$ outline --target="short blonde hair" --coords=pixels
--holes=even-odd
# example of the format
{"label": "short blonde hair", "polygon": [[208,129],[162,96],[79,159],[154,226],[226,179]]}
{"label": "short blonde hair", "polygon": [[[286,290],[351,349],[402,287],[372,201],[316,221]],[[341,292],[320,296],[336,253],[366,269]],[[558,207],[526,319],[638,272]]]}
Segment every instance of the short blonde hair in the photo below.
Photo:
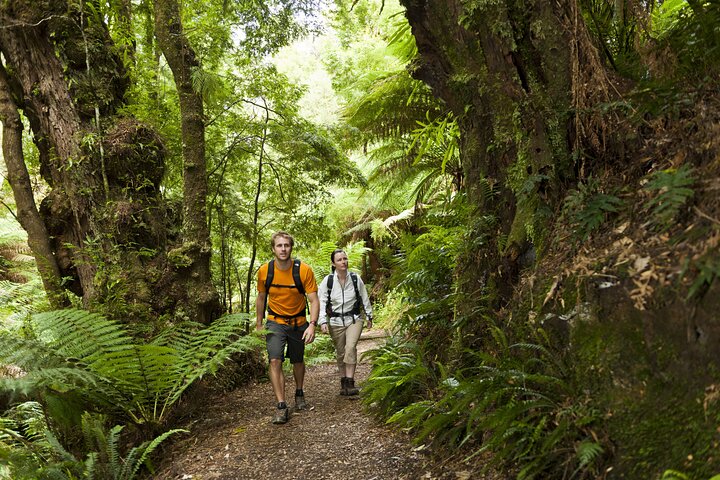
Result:
{"label": "short blonde hair", "polygon": [[279,237],[285,237],[289,240],[291,247],[294,247],[294,238],[288,233],[284,231],[278,231],[272,234],[270,243],[271,249],[274,248],[276,239]]}

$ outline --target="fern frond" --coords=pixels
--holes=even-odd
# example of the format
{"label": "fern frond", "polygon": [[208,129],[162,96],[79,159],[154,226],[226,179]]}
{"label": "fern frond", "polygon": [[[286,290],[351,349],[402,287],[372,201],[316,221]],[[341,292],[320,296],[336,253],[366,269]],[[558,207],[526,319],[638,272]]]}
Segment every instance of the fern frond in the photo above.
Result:
{"label": "fern frond", "polygon": [[147,462],[150,456],[159,446],[163,442],[172,435],[179,433],[189,433],[189,431],[184,429],[172,429],[160,435],[149,442],[144,442],[141,446],[133,448],[126,458],[122,473],[124,474],[118,478],[125,480],[130,480],[134,479],[142,465]]}
{"label": "fern frond", "polygon": [[0,315],[4,319],[1,328],[13,332],[18,331],[21,327],[24,321],[32,314],[45,309],[48,307],[47,297],[39,277],[35,277],[30,281],[26,283],[17,283],[4,280],[0,280]]}
{"label": "fern frond", "polygon": [[38,338],[65,356],[80,359],[86,363],[91,364],[96,359],[110,353],[124,350],[133,344],[133,340],[122,325],[117,322],[109,320],[98,314],[82,310],[71,309],[56,311],[46,312],[35,315],[33,319]]}
{"label": "fern frond", "polygon": [[604,450],[600,444],[592,440],[585,440],[578,445],[576,449],[576,453],[578,460],[578,467],[583,468],[595,462],[604,452]]}
{"label": "fern frond", "polygon": [[653,173],[644,188],[654,194],[646,204],[646,208],[651,212],[657,226],[662,229],[666,229],[670,227],[681,209],[694,194],[692,187],[695,182],[694,173],[691,167],[686,164],[678,169],[669,169]]}
{"label": "fern frond", "polygon": [[107,445],[107,449],[106,453],[111,473],[112,471],[117,478],[117,472],[121,472],[123,467],[122,466],[118,444],[119,442],[120,434],[124,427],[116,424],[109,432],[106,443]]}
{"label": "fern frond", "polygon": [[[13,364],[23,369],[26,375],[17,378],[0,378],[0,387],[13,391],[30,392],[43,389],[51,392],[70,393],[108,412],[120,415],[136,423],[162,423],[170,406],[175,403],[190,384],[204,375],[214,373],[232,354],[260,346],[262,342],[257,335],[242,335],[249,320],[246,314],[223,317],[207,327],[197,330],[192,326],[185,326],[148,344],[137,344],[127,333],[124,327],[97,314],[78,310],[64,310],[34,315],[30,322],[30,330],[36,333],[37,339],[26,339],[6,333],[0,345],[0,364]],[[85,431],[86,438],[100,438],[97,427],[94,432]]]}

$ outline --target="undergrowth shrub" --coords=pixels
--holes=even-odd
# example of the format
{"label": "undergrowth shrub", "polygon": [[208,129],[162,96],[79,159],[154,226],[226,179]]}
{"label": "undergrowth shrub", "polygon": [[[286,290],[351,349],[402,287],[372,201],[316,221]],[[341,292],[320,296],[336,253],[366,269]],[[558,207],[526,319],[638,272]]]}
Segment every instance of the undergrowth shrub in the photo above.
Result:
{"label": "undergrowth shrub", "polygon": [[[540,345],[525,343],[510,344],[500,329],[492,328],[495,351],[472,351],[465,353],[474,360],[453,371],[439,364],[436,375],[423,366],[423,357],[408,344],[393,344],[373,357],[374,368],[365,390],[365,402],[374,402],[389,421],[415,432],[417,442],[430,442],[445,449],[463,447],[468,459],[484,452],[490,452],[492,461],[517,471],[517,479],[546,478],[597,478],[606,452],[599,435],[600,414],[583,395],[577,393],[568,370],[559,358]],[[418,387],[432,389],[414,401]]]}
{"label": "undergrowth shrub", "polygon": [[703,298],[713,284],[720,276],[720,255],[711,241],[705,252],[694,255],[685,259],[679,275],[688,286],[686,300],[699,300]]}
{"label": "undergrowth shrub", "polygon": [[456,263],[463,240],[464,228],[458,227],[429,226],[428,232],[416,237],[410,236],[403,238],[406,252],[396,270],[402,273],[402,279],[395,289],[402,294],[402,298],[412,307],[398,320],[398,326],[419,338],[425,338],[436,345],[427,345],[429,351],[440,351],[451,333],[451,325],[455,310]]}
{"label": "undergrowth shrub", "polygon": [[[336,357],[335,353],[334,344],[330,335],[321,333],[320,334],[319,327],[314,341],[305,347],[305,365],[315,365],[334,362]],[[288,364],[287,364],[289,369],[293,368]]]}
{"label": "undergrowth shrub", "polygon": [[391,331],[395,330],[398,322],[405,319],[412,306],[404,299],[400,291],[396,290],[392,290],[384,297],[384,302],[373,307],[373,322],[374,326]]}

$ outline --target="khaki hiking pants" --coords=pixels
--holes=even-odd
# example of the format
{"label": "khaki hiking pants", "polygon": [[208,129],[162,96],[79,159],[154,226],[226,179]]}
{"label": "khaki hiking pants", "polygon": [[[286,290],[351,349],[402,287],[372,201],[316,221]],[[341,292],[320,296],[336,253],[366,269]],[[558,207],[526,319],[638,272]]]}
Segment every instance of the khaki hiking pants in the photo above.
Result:
{"label": "khaki hiking pants", "polygon": [[357,365],[357,344],[363,328],[363,319],[358,319],[354,324],[352,322],[345,326],[329,326],[329,332],[334,343],[336,351],[338,367],[343,371],[345,364]]}

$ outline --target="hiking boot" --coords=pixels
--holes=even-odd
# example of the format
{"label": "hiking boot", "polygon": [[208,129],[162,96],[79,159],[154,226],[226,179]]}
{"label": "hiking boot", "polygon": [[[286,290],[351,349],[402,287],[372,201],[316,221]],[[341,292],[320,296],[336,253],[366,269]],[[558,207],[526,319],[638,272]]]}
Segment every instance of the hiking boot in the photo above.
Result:
{"label": "hiking boot", "polygon": [[307,408],[307,404],[306,404],[304,395],[296,395],[295,398],[295,407],[297,411],[306,410]]}
{"label": "hiking boot", "polygon": [[274,424],[283,424],[287,423],[289,416],[289,410],[286,406],[285,408],[277,408],[274,416],[272,420],[273,425]]}
{"label": "hiking boot", "polygon": [[341,384],[340,395],[345,396],[347,396],[348,395],[347,390],[347,382],[348,378],[346,377],[341,377]]}
{"label": "hiking boot", "polygon": [[359,389],[355,387],[355,385],[354,378],[347,377],[345,385],[346,385],[345,391],[346,391],[345,395],[350,396],[354,396],[359,394]]}

